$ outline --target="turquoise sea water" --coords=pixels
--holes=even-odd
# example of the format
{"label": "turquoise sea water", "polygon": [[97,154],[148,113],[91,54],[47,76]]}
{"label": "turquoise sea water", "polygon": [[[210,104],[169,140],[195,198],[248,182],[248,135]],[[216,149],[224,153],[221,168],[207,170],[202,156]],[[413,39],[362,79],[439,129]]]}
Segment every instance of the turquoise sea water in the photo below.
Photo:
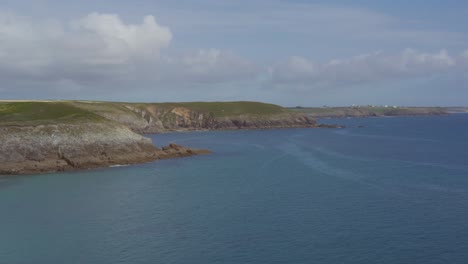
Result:
{"label": "turquoise sea water", "polygon": [[173,142],[195,147],[212,149],[213,154],[182,159],[160,161],[142,165],[69,173],[32,176],[0,177],[0,264],[31,263],[37,264],[66,263],[108,264],[121,263],[357,263],[441,263],[468,264],[468,114],[440,117],[413,117],[323,120],[327,122],[346,124],[346,129],[294,129],[276,130],[176,133],[151,136],[157,145]]}

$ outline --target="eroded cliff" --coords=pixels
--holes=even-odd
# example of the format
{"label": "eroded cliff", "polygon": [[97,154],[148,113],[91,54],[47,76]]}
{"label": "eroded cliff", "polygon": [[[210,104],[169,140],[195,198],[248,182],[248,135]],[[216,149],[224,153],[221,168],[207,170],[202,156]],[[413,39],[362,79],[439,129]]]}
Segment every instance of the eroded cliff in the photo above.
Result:
{"label": "eroded cliff", "polygon": [[86,102],[75,102],[76,106],[89,110],[105,118],[118,122],[127,126],[138,133],[155,133],[179,130],[215,130],[238,129],[260,129],[283,128],[314,127],[317,125],[315,120],[302,113],[295,113],[276,105],[253,102],[232,102],[210,103],[206,102],[194,103],[182,103],[142,104]]}
{"label": "eroded cliff", "polygon": [[84,111],[65,104],[57,103],[15,103],[15,104],[0,104],[0,174],[18,174],[48,172],[101,167],[120,164],[130,164],[147,162],[159,159],[189,156],[208,152],[203,150],[195,150],[172,144],[161,149],[155,147],[150,139],[140,135],[123,125],[100,117],[90,112]]}
{"label": "eroded cliff", "polygon": [[205,150],[195,150],[172,144],[161,149],[156,148],[152,141],[139,134],[183,130],[249,129],[289,128],[300,127],[317,127],[315,121],[300,113],[295,113],[277,105],[254,102],[229,102],[157,103],[125,103],[78,101],[25,101],[21,102],[0,102],[0,174],[16,174],[61,171],[65,170],[101,167],[119,164],[129,164],[146,162],[159,159],[188,156],[209,152]]}

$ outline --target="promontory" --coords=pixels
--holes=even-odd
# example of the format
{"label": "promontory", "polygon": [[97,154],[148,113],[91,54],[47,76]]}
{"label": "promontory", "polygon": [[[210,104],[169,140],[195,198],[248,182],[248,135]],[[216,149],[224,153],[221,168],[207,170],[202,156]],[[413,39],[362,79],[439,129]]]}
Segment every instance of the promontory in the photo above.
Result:
{"label": "promontory", "polygon": [[208,153],[209,151],[188,148],[174,144],[158,149],[149,138],[141,134],[186,130],[251,129],[317,127],[316,121],[301,113],[297,113],[276,105],[254,102],[202,102],[180,103],[137,103],[78,101],[0,101],[0,174],[18,174],[51,172],[78,169],[104,167],[112,165],[142,163],[159,159],[179,157]]}

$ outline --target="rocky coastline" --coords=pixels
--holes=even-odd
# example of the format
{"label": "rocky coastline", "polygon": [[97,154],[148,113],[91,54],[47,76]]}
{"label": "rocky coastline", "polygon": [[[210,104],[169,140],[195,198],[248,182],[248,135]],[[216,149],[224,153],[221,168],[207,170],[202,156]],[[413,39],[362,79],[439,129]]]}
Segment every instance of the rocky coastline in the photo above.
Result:
{"label": "rocky coastline", "polygon": [[123,165],[143,163],[163,159],[184,157],[209,153],[209,151],[188,148],[174,144],[161,148],[157,148],[150,139],[137,134],[125,127],[110,123],[82,123],[78,124],[70,124],[48,125],[16,127],[14,126],[0,127],[0,175],[34,174],[106,167],[114,165]]}
{"label": "rocky coastline", "polygon": [[[140,134],[153,134],[176,131],[217,130],[260,129],[299,128],[318,127],[316,121],[304,114],[291,112],[280,107],[281,112],[268,114],[243,113],[239,114],[231,113],[220,115],[213,114],[213,112],[196,109],[182,105],[142,104],[117,103],[111,104],[87,103],[80,102],[75,104],[76,106],[84,109],[93,111],[94,113],[112,121],[125,125],[133,131]],[[261,103],[258,107],[262,107]]]}
{"label": "rocky coastline", "polygon": [[208,150],[193,149],[173,144],[158,149],[150,139],[141,135],[174,131],[258,129],[301,128],[323,127],[336,128],[332,126],[320,125],[304,114],[291,112],[279,106],[268,104],[252,102],[149,104],[70,101],[54,101],[50,102],[27,101],[23,102],[0,102],[0,175],[34,174],[96,168],[149,162],[161,159],[177,158],[209,153]]}

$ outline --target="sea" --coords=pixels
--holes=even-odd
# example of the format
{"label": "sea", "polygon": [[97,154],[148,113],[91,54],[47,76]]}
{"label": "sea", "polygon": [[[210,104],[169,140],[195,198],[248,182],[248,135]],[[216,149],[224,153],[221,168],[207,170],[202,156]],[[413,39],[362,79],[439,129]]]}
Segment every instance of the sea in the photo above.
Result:
{"label": "sea", "polygon": [[149,135],[157,146],[172,142],[190,147],[211,149],[212,154],[179,159],[164,160],[145,164],[66,173],[5,177],[0,177],[0,264],[69,264],[76,263],[95,264],[138,263],[207,264],[211,263],[254,264],[294,263],[359,264],[468,264],[468,113],[445,116],[333,119],[319,120],[324,123],[346,125],[344,129],[292,129],[186,132]]}

